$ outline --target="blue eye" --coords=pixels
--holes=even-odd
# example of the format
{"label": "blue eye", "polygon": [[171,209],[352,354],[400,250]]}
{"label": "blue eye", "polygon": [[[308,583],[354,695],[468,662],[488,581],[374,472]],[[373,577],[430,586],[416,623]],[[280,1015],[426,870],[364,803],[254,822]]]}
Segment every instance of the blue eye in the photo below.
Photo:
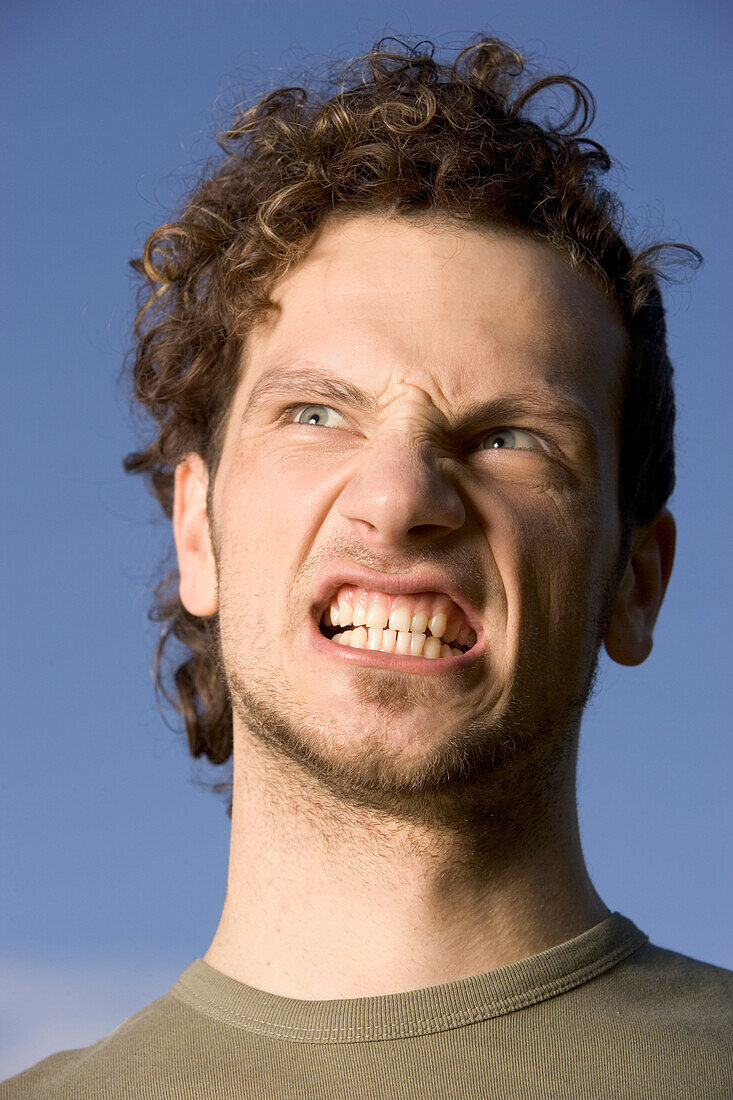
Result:
{"label": "blue eye", "polygon": [[539,442],[532,433],[519,429],[503,429],[491,433],[483,438],[482,449],[518,449],[541,450],[542,448]]}
{"label": "blue eye", "polygon": [[319,426],[333,426],[327,423],[329,413],[334,413],[338,416],[340,415],[331,407],[313,404],[300,406],[293,422],[300,425],[312,424]]}

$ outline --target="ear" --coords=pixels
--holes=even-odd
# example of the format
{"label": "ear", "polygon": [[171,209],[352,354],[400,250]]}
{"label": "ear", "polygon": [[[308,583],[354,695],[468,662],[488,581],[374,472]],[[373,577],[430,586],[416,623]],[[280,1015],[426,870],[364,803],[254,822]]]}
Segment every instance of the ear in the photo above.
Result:
{"label": "ear", "polygon": [[190,454],[176,467],[174,496],[173,525],[179,570],[179,593],[182,604],[193,615],[202,617],[213,615],[218,609],[218,591],[216,565],[210,533],[207,505],[208,471],[201,457],[197,454]]}
{"label": "ear", "polygon": [[605,647],[610,657],[618,663],[631,666],[640,664],[650,655],[653,643],[653,630],[665,593],[673,565],[676,538],[676,526],[672,514],[664,507],[650,523],[636,529],[632,542],[628,561],[618,589],[605,637]]}

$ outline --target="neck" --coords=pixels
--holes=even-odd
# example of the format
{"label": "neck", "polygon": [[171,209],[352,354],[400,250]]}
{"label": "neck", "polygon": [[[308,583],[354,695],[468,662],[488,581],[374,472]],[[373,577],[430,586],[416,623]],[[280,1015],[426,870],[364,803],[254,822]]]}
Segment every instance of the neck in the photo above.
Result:
{"label": "neck", "polygon": [[278,995],[311,1000],[382,995],[441,984],[505,966],[575,937],[605,918],[609,912],[591,885],[582,854],[575,797],[575,750],[571,754],[547,804],[537,808],[532,821],[516,822],[507,832],[505,816],[493,832],[489,816],[480,833],[430,828],[337,804],[271,757],[255,738],[246,738],[235,758],[230,860],[227,893],[220,923],[204,961],[241,982]]}

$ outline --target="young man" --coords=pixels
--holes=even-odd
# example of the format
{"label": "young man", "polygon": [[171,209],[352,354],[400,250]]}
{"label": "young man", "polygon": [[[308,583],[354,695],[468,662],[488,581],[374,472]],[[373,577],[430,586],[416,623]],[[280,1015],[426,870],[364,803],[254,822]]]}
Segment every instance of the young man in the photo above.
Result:
{"label": "young man", "polygon": [[[645,660],[674,559],[675,526],[665,505],[673,486],[673,399],[661,301],[650,254],[636,255],[619,235],[614,204],[599,183],[607,153],[568,125],[549,131],[529,119],[533,94],[516,53],[487,40],[444,68],[426,53],[374,51],[328,99],[282,89],[240,116],[222,140],[225,155],[173,223],[152,234],[139,265],[149,289],[138,322],[135,394],[156,420],[157,437],[126,464],[146,474],[173,523],[179,571],[158,593],[164,645],[172,634],[188,651],[174,679],[192,753],[222,763],[234,755],[229,890],[213,943],[166,994],[91,1048],[54,1055],[5,1085],[1,1097],[376,1097],[423,1098],[530,1097],[721,1097],[729,1095],[731,973],[653,946],[629,918],[608,910],[587,875],[578,832],[574,773],[580,724],[602,643],[615,661],[632,666]],[[582,85],[561,77],[583,111],[590,104]]]}

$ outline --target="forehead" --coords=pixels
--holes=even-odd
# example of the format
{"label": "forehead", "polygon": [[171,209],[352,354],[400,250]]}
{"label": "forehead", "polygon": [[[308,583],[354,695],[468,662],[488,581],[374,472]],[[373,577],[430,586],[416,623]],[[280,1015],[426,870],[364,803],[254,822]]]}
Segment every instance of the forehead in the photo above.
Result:
{"label": "forehead", "polygon": [[584,404],[602,436],[606,431],[615,438],[620,376],[628,340],[620,316],[590,276],[574,271],[563,253],[527,235],[366,216],[327,223],[303,260],[277,285],[272,295],[279,309],[250,336],[241,393],[242,400],[265,372],[276,366],[309,362],[385,397],[412,385],[436,403],[455,406],[503,391],[561,392]]}

